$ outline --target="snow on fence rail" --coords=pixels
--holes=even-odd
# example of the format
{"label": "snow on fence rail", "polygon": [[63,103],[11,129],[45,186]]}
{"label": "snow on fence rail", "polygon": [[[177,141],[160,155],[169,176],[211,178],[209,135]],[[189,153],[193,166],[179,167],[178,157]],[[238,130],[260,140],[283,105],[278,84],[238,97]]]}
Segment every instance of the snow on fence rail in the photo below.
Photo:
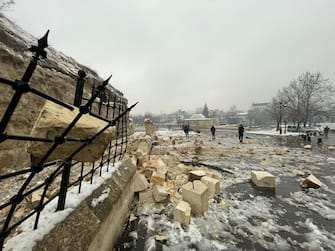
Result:
{"label": "snow on fence rail", "polygon": [[[36,161],[32,161],[31,167],[0,175],[0,193],[6,194],[0,201],[0,251],[3,249],[5,240],[13,234],[19,225],[31,217],[35,216],[34,230],[38,227],[40,215],[45,206],[58,196],[57,210],[64,210],[67,188],[75,184],[79,186],[78,193],[81,193],[81,184],[83,180],[90,180],[92,185],[94,174],[99,170],[99,175],[101,176],[103,166],[107,166],[107,173],[109,165],[123,158],[127,145],[128,116],[130,111],[136,104],[128,108],[126,100],[116,95],[105,95],[105,89],[111,76],[96,87],[93,85],[91,97],[87,99],[82,98],[85,75],[84,71],[79,71],[74,101],[74,106],[63,102],[40,91],[33,87],[29,82],[34,72],[40,57],[47,58],[46,52],[48,31],[38,42],[38,46],[32,46],[29,50],[33,52],[33,56],[21,80],[13,81],[0,77],[0,83],[12,87],[14,93],[0,121],[0,144],[5,141],[14,140],[33,142],[42,142],[49,143],[44,155]],[[60,134],[53,137],[35,137],[31,135],[25,135],[9,134],[6,130],[14,112],[20,101],[21,96],[27,93],[31,93],[71,111],[77,111],[76,115]],[[74,161],[73,157],[81,151],[87,149],[94,141],[98,137],[111,127],[115,128],[115,134],[98,161],[86,162]],[[70,131],[74,128],[80,119],[85,114],[105,122],[105,126],[97,131],[94,135],[84,138],[73,138],[69,136]],[[50,156],[66,142],[75,142],[79,145],[72,151],[67,152],[65,158],[49,161]],[[7,190],[9,184],[16,184],[16,190]],[[98,113],[94,113],[92,108],[95,103],[98,107]],[[101,113],[104,106],[104,114]],[[82,101],[87,102],[82,105]],[[24,203],[29,206],[24,207]],[[36,201],[36,193],[38,196]]]}

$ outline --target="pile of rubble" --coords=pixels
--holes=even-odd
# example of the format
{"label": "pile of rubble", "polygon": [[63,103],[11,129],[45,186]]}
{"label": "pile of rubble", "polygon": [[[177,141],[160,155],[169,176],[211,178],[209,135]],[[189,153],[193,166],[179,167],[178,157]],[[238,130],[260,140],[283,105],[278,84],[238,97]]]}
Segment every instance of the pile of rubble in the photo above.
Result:
{"label": "pile of rubble", "polygon": [[[182,144],[185,139],[182,137],[175,139],[170,139],[164,146],[164,140],[159,141],[156,135],[154,126],[150,120],[145,120],[146,135],[138,138],[133,142],[132,153],[136,156],[138,171],[136,175],[136,184],[142,184],[137,186],[138,197],[140,203],[160,203],[169,202],[174,203],[175,207],[174,212],[174,220],[186,224],[190,224],[191,215],[200,215],[207,211],[209,200],[216,194],[220,192],[220,182],[221,174],[217,171],[198,166],[186,166],[180,162],[181,156],[186,149],[174,147],[177,141]],[[197,155],[203,150],[203,143],[197,138],[193,144],[194,154]]]}
{"label": "pile of rubble", "polygon": [[[191,215],[198,216],[208,211],[209,203],[216,194],[220,193],[220,181],[223,175],[219,172],[202,166],[187,166],[181,163],[184,153],[188,152],[193,154],[193,159],[201,158],[201,154],[211,152],[208,145],[205,145],[199,138],[195,138],[194,141],[187,141],[183,136],[166,139],[158,139],[155,132],[155,127],[150,120],[145,120],[145,134],[134,139],[129,147],[130,153],[136,156],[138,171],[136,178],[139,185],[137,190],[140,203],[164,203],[169,202],[174,204],[174,220],[181,223],[190,224]],[[265,171],[251,171],[250,175],[250,179],[253,184],[258,187],[272,189],[276,189],[276,177],[270,173]],[[304,188],[319,188],[322,184],[316,177],[311,174],[307,178],[302,178],[300,185]],[[288,150],[284,148],[272,153],[278,155],[283,155]],[[246,154],[255,154],[249,148]]]}

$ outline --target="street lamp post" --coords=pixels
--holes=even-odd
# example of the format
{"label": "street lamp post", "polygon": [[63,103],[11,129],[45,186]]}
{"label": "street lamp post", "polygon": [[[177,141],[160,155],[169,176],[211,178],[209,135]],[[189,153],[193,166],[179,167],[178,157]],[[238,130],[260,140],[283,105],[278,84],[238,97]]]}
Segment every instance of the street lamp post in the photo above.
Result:
{"label": "street lamp post", "polygon": [[[282,120],[282,109],[283,107],[287,107],[287,105],[282,103],[283,102],[279,102],[279,109],[280,107],[279,116],[279,130],[281,135],[282,133],[282,128],[281,124]],[[285,126],[285,134],[286,132],[286,124]]]}

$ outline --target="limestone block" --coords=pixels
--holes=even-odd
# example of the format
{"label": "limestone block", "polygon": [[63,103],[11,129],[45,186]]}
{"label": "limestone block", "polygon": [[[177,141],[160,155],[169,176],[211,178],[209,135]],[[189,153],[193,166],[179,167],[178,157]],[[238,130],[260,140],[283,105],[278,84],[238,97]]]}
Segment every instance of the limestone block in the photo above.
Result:
{"label": "limestone block", "polygon": [[305,145],[304,148],[305,149],[312,149],[312,145],[308,144],[309,145]]}
{"label": "limestone block", "polygon": [[148,189],[144,191],[139,192],[139,202],[143,202],[152,203],[154,202],[153,191],[153,189],[151,188],[149,189]]}
{"label": "limestone block", "polygon": [[191,181],[191,182],[195,180],[201,180],[202,177],[206,176],[206,172],[202,170],[193,170],[189,172],[189,181]]}
{"label": "limestone block", "polygon": [[251,174],[251,179],[254,184],[259,187],[263,187],[274,188],[276,187],[275,179],[275,176],[274,176],[268,172],[264,171],[252,171]]}
{"label": "limestone block", "polygon": [[201,182],[202,182],[206,185],[207,185],[208,190],[210,194],[211,195],[212,195],[216,194],[220,192],[220,184],[219,180],[213,178],[208,176],[205,176],[201,178]]}
{"label": "limestone block", "polygon": [[164,185],[165,179],[165,174],[157,171],[154,171],[152,174],[151,179],[151,183],[158,185]]}
{"label": "limestone block", "polygon": [[158,159],[150,159],[149,163],[148,161],[148,166],[153,168],[160,172],[165,174],[166,173],[168,168],[164,162],[161,158],[156,158]]}
{"label": "limestone block", "polygon": [[328,146],[328,150],[335,151],[335,146]]}
{"label": "limestone block", "polygon": [[182,186],[182,194],[183,200],[188,202],[190,205],[193,213],[196,214],[201,214],[207,211],[208,209],[208,203],[209,195],[207,186],[199,180],[194,180],[196,181],[190,182]]}
{"label": "limestone block", "polygon": [[322,186],[322,184],[320,180],[313,175],[311,173],[309,176],[300,183],[303,188],[318,188]]}
{"label": "limestone block", "polygon": [[149,143],[145,141],[141,141],[140,143],[139,141],[138,147],[136,152],[137,156],[144,155],[144,156],[149,154],[150,148],[151,147]]}
{"label": "limestone block", "polygon": [[153,123],[150,119],[145,119],[144,123],[145,127],[145,131],[146,135],[153,136],[154,136],[156,131],[155,127]]}
{"label": "limestone block", "polygon": [[169,195],[168,191],[167,191],[166,187],[158,185],[154,185],[153,188],[153,196],[155,201],[157,202],[161,202],[167,199],[168,199]]}
{"label": "limestone block", "polygon": [[138,192],[143,191],[149,188],[150,185],[149,184],[147,180],[144,175],[137,172],[134,174],[132,186],[133,192]]}
{"label": "limestone block", "polygon": [[127,134],[130,135],[134,134],[135,130],[135,125],[132,119],[133,118],[128,118],[128,129]]}
{"label": "limestone block", "polygon": [[[56,135],[57,136],[61,135],[79,112],[77,107],[72,111],[55,104],[47,100],[40,113],[31,132],[31,136],[50,139],[54,140]],[[101,134],[89,145],[84,148],[73,157],[74,160],[86,162],[92,162],[98,160],[104,152],[109,143],[115,136],[115,127],[110,127]],[[108,124],[107,123],[91,116],[87,114],[84,114],[71,130],[66,137],[73,138],[86,139],[92,137]],[[84,142],[66,142],[57,146],[54,152],[49,156],[48,161],[65,158],[80,147]],[[27,151],[31,154],[32,158],[35,162],[44,157],[47,152],[53,143],[37,142],[31,142],[28,147]]]}
{"label": "limestone block", "polygon": [[189,224],[190,223],[191,215],[191,209],[190,204],[184,201],[180,201],[177,205],[174,210],[174,220],[181,223],[185,224]]}

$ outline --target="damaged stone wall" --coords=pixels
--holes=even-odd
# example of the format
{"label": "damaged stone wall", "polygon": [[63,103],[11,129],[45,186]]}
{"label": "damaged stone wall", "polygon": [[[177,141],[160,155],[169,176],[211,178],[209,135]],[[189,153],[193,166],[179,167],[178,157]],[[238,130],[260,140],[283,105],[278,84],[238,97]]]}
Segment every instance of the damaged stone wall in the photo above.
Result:
{"label": "damaged stone wall", "polygon": [[[89,98],[93,84],[100,84],[102,80],[94,71],[78,63],[73,59],[57,51],[50,47],[45,50],[48,52],[47,59],[42,59],[39,63],[31,79],[32,86],[41,91],[64,102],[73,103],[78,70],[84,70],[87,74],[84,87],[84,92],[83,97]],[[28,34],[5,17],[0,15],[0,76],[12,80],[21,79],[25,70],[29,63],[31,58],[31,54],[28,49],[32,45],[37,45],[37,39]],[[30,93],[23,95],[16,109],[6,130],[7,133],[25,135],[29,134],[40,111],[46,101]],[[19,168],[30,166],[30,157],[27,151],[28,142],[8,140],[0,144],[0,174],[6,172],[21,169]],[[0,84],[0,117],[3,114],[14,92],[11,87]],[[107,95],[117,96],[119,100],[127,101],[121,92],[109,85],[107,86]],[[52,40],[52,30],[49,36],[49,40]],[[93,108],[97,111],[97,104]],[[103,109],[102,114],[106,114]]]}

